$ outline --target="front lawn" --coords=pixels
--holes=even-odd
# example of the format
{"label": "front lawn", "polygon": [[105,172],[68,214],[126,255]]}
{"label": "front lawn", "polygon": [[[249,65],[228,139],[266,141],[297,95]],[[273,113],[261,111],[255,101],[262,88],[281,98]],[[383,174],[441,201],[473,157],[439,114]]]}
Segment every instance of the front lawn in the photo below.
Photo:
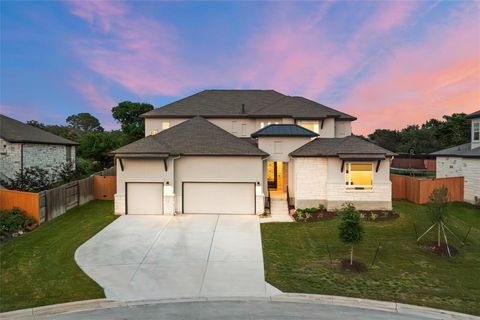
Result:
{"label": "front lawn", "polygon": [[59,217],[18,238],[11,239],[0,247],[0,312],[37,306],[104,297],[103,289],[81,271],[74,260],[74,252],[83,243],[110,223],[116,218],[113,214],[113,202],[96,200],[71,210]]}
{"label": "front lawn", "polygon": [[[463,238],[469,227],[473,226],[467,243],[462,249],[451,235],[449,240],[460,250],[459,255],[453,258],[443,257],[422,251],[416,244],[413,223],[417,226],[418,232],[422,233],[431,225],[426,214],[426,207],[405,201],[394,201],[394,208],[400,215],[399,219],[382,222],[366,222],[364,240],[355,251],[355,258],[367,264],[369,269],[366,273],[353,274],[331,267],[326,244],[330,247],[332,257],[336,262],[349,256],[349,249],[339,241],[337,227],[340,221],[338,217],[332,220],[310,223],[269,223],[261,225],[266,275],[266,281],[286,292],[298,292],[345,296],[402,302],[480,315],[480,305],[477,300],[480,295],[480,210],[466,203],[454,203],[449,205],[452,213],[447,225]],[[382,246],[375,265],[370,267],[379,241]],[[435,234],[431,233],[428,240],[433,240]]]}

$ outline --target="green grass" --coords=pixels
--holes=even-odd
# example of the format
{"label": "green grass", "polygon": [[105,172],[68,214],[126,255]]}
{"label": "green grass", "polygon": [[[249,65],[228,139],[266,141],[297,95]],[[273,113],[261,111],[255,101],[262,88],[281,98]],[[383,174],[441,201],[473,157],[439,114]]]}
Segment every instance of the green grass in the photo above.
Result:
{"label": "green grass", "polygon": [[18,238],[13,239],[0,246],[0,312],[5,311],[66,302],[104,297],[103,290],[97,284],[81,271],[74,260],[74,252],[82,244],[114,220],[112,201],[100,201],[96,200],[71,210],[59,217]]}
{"label": "green grass", "polygon": [[[349,248],[338,240],[338,231],[339,217],[329,221],[312,223],[270,223],[261,225],[266,275],[266,281],[286,292],[299,292],[357,297],[399,302],[420,305],[480,315],[480,305],[477,300],[480,295],[480,282],[478,278],[480,269],[480,210],[466,203],[450,203],[451,216],[447,225],[462,238],[472,225],[472,230],[465,246],[460,248],[460,244],[450,236],[451,242],[460,250],[459,255],[452,258],[438,256],[424,251],[416,245],[414,222],[419,233],[423,233],[431,224],[426,213],[426,206],[417,205],[406,201],[394,201],[394,209],[400,214],[400,218],[390,221],[365,223],[365,233],[363,242],[354,251],[355,258],[365,263],[370,268],[366,273],[356,274],[341,271],[336,267],[332,268],[327,251],[327,242],[331,251],[334,264],[343,259],[349,257]],[[370,266],[379,241],[382,247],[374,267]],[[434,240],[435,234],[431,233],[427,240]]]}

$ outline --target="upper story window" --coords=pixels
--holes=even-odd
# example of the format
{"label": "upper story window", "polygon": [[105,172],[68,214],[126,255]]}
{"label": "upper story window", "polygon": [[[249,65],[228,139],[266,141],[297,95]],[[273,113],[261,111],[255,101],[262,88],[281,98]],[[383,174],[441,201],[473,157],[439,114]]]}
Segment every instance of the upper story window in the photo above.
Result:
{"label": "upper story window", "polygon": [[163,121],[162,124],[162,130],[165,130],[169,128],[170,126],[170,122],[168,121]]}
{"label": "upper story window", "polygon": [[307,129],[316,133],[319,133],[319,122],[317,121],[302,121],[304,120],[296,122],[298,125],[303,127]]}
{"label": "upper story window", "polygon": [[70,146],[66,146],[66,161],[68,162],[72,160],[72,147]]}
{"label": "upper story window", "polygon": [[246,124],[242,124],[241,127],[241,134],[242,136],[246,136],[247,135]]}
{"label": "upper story window", "polygon": [[480,139],[480,122],[477,122],[473,124],[473,140],[475,141],[479,141]]}
{"label": "upper story window", "polygon": [[[272,124],[272,122],[268,121],[270,122],[261,122],[260,124],[260,128],[264,128],[264,127]],[[275,122],[273,123],[275,124],[279,124],[279,122],[277,121]]]}
{"label": "upper story window", "polygon": [[345,165],[345,176],[346,186],[347,190],[371,190],[373,183],[373,163],[356,163],[346,162]]}
{"label": "upper story window", "polygon": [[156,130],[150,130],[149,133],[149,135],[154,135],[158,133],[158,131]]}
{"label": "upper story window", "polygon": [[232,133],[236,133],[237,131],[237,121],[232,121],[232,127],[231,131]]}

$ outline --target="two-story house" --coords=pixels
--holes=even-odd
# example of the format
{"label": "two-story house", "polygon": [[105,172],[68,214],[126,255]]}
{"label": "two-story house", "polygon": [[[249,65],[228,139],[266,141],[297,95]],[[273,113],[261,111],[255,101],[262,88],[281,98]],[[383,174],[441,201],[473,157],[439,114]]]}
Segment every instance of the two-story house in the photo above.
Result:
{"label": "two-story house", "polygon": [[117,172],[117,193],[115,197],[115,213],[122,214],[221,213],[226,214],[259,214],[264,212],[265,197],[271,192],[289,195],[289,202],[300,208],[324,205],[330,210],[350,201],[360,209],[391,209],[391,183],[389,177],[390,161],[395,154],[351,134],[351,124],[356,118],[302,97],[287,96],[272,90],[206,90],[143,114],[145,121],[145,137],[113,152],[116,158]]}
{"label": "two-story house", "polygon": [[13,178],[16,172],[20,172],[29,167],[38,167],[53,173],[54,170],[65,163],[70,162],[75,166],[75,148],[78,143],[21,122],[0,114],[0,179]]}
{"label": "two-story house", "polygon": [[436,178],[464,176],[464,201],[474,203],[480,200],[480,110],[466,116],[467,119],[471,120],[471,142],[461,145],[449,148],[432,153],[436,158]]}

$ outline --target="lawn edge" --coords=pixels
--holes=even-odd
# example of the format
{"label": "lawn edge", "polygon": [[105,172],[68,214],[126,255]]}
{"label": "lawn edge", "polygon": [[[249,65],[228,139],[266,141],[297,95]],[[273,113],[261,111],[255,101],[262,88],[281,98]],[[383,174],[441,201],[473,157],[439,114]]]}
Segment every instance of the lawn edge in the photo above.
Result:
{"label": "lawn edge", "polygon": [[443,319],[476,319],[480,320],[480,317],[472,315],[451,311],[432,308],[401,303],[339,296],[296,293],[284,293],[279,295],[267,297],[208,297],[186,298],[154,300],[130,301],[115,301],[104,298],[71,302],[24,309],[0,313],[1,319],[7,320],[11,320],[29,317],[46,316],[72,313],[84,311],[89,311],[125,307],[148,305],[174,303],[203,302],[226,301],[265,301],[278,302],[309,303],[342,306],[351,308],[355,308],[384,311],[407,315],[414,315],[438,319],[439,315]]}

